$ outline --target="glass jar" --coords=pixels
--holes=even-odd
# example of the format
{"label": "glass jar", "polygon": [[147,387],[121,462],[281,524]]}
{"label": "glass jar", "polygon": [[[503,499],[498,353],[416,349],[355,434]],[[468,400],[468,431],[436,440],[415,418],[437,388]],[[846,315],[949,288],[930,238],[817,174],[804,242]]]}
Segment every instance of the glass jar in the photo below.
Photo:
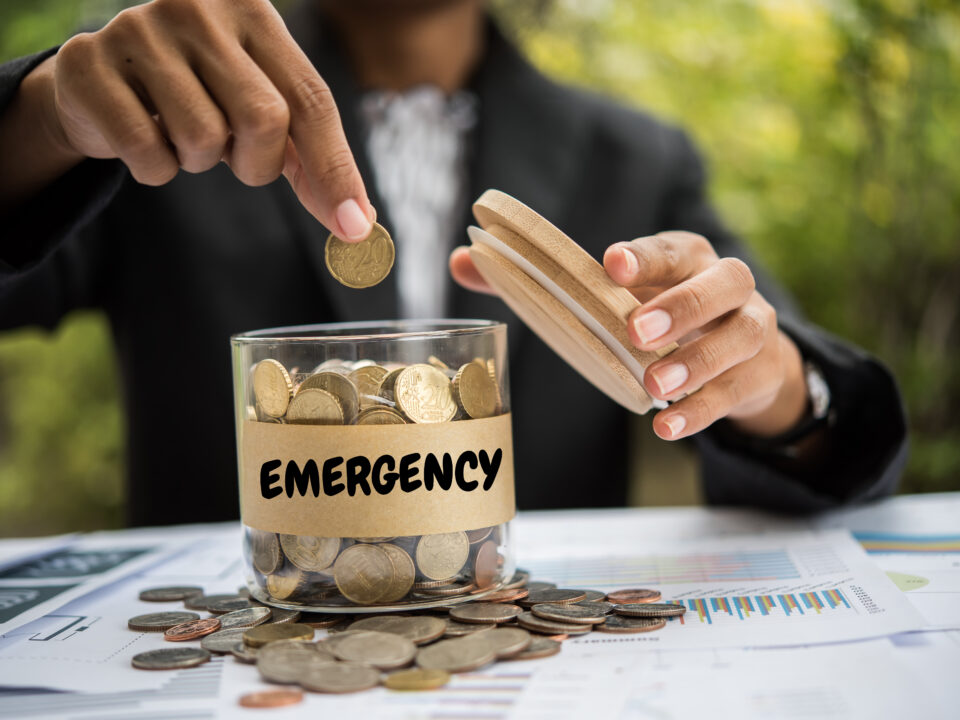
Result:
{"label": "glass jar", "polygon": [[247,583],[254,598],[275,606],[322,612],[367,612],[438,607],[479,599],[503,586],[516,571],[509,526],[515,510],[511,425],[505,325],[487,320],[444,320],[314,325],[254,331],[231,337],[232,346],[241,510]]}

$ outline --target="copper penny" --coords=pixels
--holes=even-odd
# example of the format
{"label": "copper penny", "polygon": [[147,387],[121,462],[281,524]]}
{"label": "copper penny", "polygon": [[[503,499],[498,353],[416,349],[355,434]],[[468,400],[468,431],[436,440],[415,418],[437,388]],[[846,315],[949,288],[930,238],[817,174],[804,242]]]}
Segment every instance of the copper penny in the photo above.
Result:
{"label": "copper penny", "polygon": [[660,592],[656,590],[646,589],[622,589],[607,594],[607,600],[615,604],[636,603],[657,603],[662,597]]}
{"label": "copper penny", "polygon": [[497,574],[497,543],[488,540],[481,545],[477,552],[474,564],[474,580],[477,588],[482,589],[490,587],[496,578]]}
{"label": "copper penny", "polygon": [[283,690],[272,690],[249,693],[242,696],[239,700],[239,705],[243,707],[252,708],[273,708],[297,704],[303,701],[303,693],[299,690],[294,690],[287,689]]}
{"label": "copper penny", "polygon": [[219,618],[213,617],[186,622],[167,629],[164,633],[164,639],[170,641],[185,641],[197,639],[210,634],[219,630],[221,626]]}

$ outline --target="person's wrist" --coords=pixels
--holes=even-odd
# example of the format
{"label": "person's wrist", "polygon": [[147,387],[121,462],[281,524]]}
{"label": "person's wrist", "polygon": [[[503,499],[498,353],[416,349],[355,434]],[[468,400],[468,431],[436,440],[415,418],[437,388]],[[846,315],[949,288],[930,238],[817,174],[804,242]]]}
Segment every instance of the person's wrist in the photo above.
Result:
{"label": "person's wrist", "polygon": [[41,135],[43,150],[51,162],[61,162],[65,164],[74,164],[84,159],[85,155],[72,146],[62,125],[57,107],[56,90],[56,70],[57,54],[45,60],[26,76],[22,82],[20,90],[25,100],[32,109],[31,114]]}
{"label": "person's wrist", "polygon": [[730,419],[731,426],[739,432],[744,434],[762,438],[769,438],[784,435],[800,424],[808,416],[810,405],[809,396],[801,353],[797,347],[789,337],[780,330],[779,337],[784,373],[784,380],[774,400],[765,408],[756,414]]}

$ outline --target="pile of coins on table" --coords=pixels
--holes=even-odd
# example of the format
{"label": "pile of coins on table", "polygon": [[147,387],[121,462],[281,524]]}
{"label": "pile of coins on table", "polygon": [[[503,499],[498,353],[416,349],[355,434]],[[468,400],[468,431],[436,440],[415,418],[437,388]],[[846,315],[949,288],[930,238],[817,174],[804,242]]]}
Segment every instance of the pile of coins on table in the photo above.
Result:
{"label": "pile of coins on table", "polygon": [[[311,613],[261,606],[242,591],[236,595],[205,595],[196,587],[154,588],[141,592],[142,601],[184,601],[186,608],[207,611],[211,616],[205,619],[192,612],[158,612],[129,619],[130,630],[163,632],[166,640],[177,642],[200,639],[200,646],[153,650],[133,656],[132,665],[142,669],[181,669],[209,662],[212,654],[231,654],[240,662],[255,664],[264,681],[322,693],[352,693],[381,685],[393,690],[427,690],[443,687],[454,673],[469,672],[499,661],[514,661],[544,658],[560,653],[562,640],[592,632],[625,634],[651,632],[664,628],[667,618],[683,615],[685,607],[677,603],[662,603],[659,591],[647,589],[626,589],[607,593],[591,590],[558,588],[550,582],[531,582],[527,572],[520,569],[507,585],[480,601],[443,608],[421,614],[385,614],[361,617]],[[273,707],[300,702],[304,695],[296,688],[245,694],[239,704],[249,707]],[[326,630],[326,636],[314,641],[316,629]]]}
{"label": "pile of coins on table", "polygon": [[300,373],[297,368],[289,370],[276,359],[264,359],[253,367],[253,385],[256,405],[247,408],[248,419],[272,423],[319,425],[358,425],[432,423],[490,417],[502,413],[495,363],[492,359],[477,358],[454,370],[432,355],[425,363],[383,366],[368,360],[351,362],[334,359],[323,362],[310,373]]}
{"label": "pile of coins on table", "polygon": [[312,605],[364,605],[421,604],[483,591],[501,580],[503,558],[498,551],[501,528],[496,526],[470,531],[407,537],[351,538],[332,538],[278,534],[246,527],[247,538],[256,580],[273,599]]}
{"label": "pile of coins on table", "polygon": [[[460,595],[487,588],[500,581],[504,561],[498,550],[501,528],[489,527],[469,531],[409,537],[341,538],[283,535],[247,528],[246,540],[258,583],[276,600],[318,605],[421,603],[438,598]],[[272,423],[321,425],[340,424],[371,425],[448,422],[495,416],[504,411],[493,360],[478,358],[453,370],[434,356],[427,363],[386,367],[367,361],[328,360],[309,373],[290,371],[274,359],[264,359],[253,367],[254,406],[248,406],[248,420]]]}

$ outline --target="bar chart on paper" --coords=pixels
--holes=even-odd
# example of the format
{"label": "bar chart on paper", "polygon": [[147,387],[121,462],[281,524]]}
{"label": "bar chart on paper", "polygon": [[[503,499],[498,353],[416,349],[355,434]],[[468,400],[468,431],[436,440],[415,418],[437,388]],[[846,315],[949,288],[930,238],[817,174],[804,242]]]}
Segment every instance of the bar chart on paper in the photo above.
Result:
{"label": "bar chart on paper", "polygon": [[521,560],[537,579],[553,581],[562,587],[577,587],[607,590],[629,586],[659,589],[665,602],[679,603],[687,610],[683,617],[672,620],[662,632],[628,636],[594,634],[571,643],[648,643],[664,648],[791,645],[864,638],[917,629],[922,620],[892,582],[870,560],[848,533],[833,531],[800,532],[705,540],[659,542],[654,538],[644,544],[642,552],[617,544],[613,537],[600,554],[599,547],[571,547],[568,552]]}

